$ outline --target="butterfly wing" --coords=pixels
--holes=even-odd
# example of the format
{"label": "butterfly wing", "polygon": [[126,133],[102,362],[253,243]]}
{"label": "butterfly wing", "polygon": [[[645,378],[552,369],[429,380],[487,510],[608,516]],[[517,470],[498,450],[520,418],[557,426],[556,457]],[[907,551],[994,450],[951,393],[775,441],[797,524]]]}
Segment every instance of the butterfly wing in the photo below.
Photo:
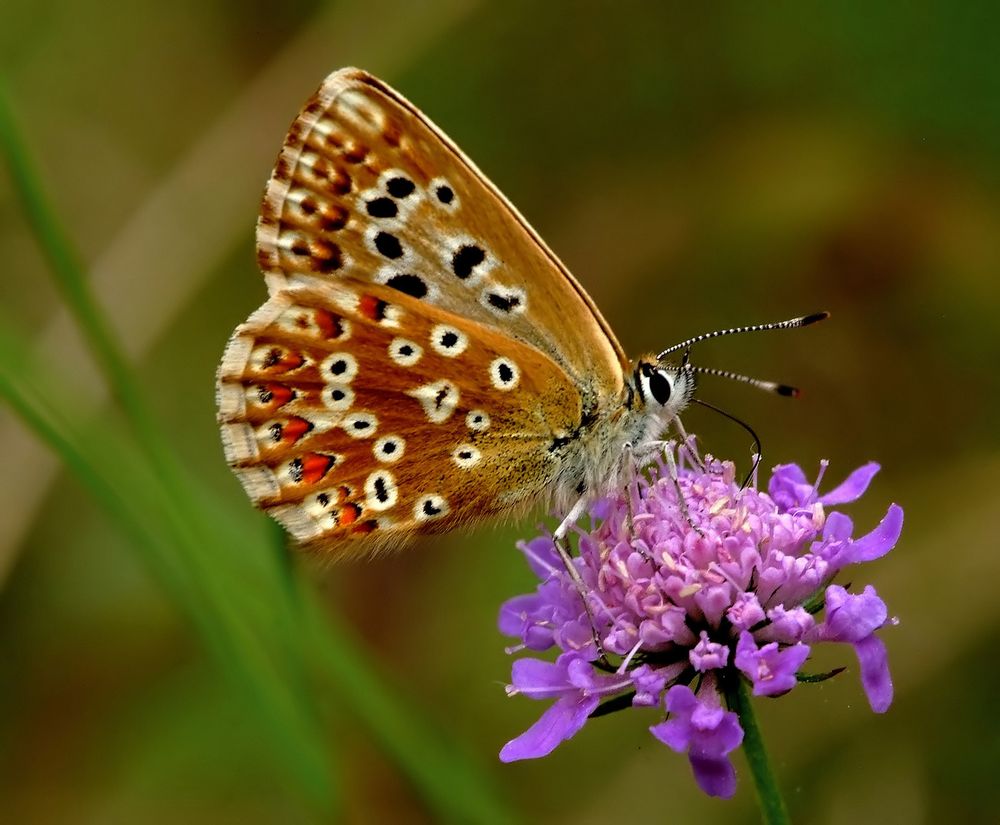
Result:
{"label": "butterfly wing", "polygon": [[510,204],[433,124],[395,91],[361,71],[348,69],[331,74],[293,123],[266,190],[258,226],[258,258],[272,297],[233,334],[219,371],[219,416],[227,458],[252,500],[283,523],[301,542],[340,552],[367,551],[413,536],[521,511],[551,490],[576,486],[563,449],[623,391],[625,355],[589,297]]}
{"label": "butterfly wing", "polygon": [[253,501],[281,522],[301,542],[344,552],[369,551],[419,533],[438,532],[530,506],[561,471],[552,445],[567,437],[581,417],[581,395],[559,366],[535,348],[391,288],[349,278],[280,290],[236,331],[227,348],[219,373],[219,411],[226,457]]}
{"label": "butterfly wing", "polygon": [[499,329],[503,334],[536,347],[562,368],[581,390],[586,410],[596,410],[602,399],[621,392],[626,359],[621,347],[588,295],[514,208],[451,141],[415,107],[382,82],[357,69],[345,69],[330,75],[293,123],[267,188],[258,227],[258,259],[272,294],[292,284],[347,277],[385,285],[462,317]]}

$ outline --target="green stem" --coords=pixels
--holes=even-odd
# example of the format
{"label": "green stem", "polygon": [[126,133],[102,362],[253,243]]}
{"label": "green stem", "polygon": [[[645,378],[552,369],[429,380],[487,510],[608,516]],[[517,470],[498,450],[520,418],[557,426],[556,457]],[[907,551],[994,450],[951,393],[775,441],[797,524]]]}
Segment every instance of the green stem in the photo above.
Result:
{"label": "green stem", "polygon": [[790,825],[790,819],[766,750],[761,732],[751,702],[751,695],[747,681],[738,676],[728,692],[730,706],[735,709],[744,732],[743,749],[747,759],[756,789],[764,825]]}

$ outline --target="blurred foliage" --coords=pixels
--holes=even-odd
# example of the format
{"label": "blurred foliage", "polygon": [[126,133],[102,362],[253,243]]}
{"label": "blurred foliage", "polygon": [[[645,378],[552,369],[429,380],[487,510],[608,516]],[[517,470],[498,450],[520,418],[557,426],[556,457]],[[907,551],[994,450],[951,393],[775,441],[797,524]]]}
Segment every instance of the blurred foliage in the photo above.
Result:
{"label": "blurred foliage", "polygon": [[[809,331],[706,344],[699,361],[803,385],[804,397],[792,404],[705,379],[703,395],[753,423],[765,442],[765,462],[832,460],[831,478],[873,457],[885,468],[852,516],[870,526],[894,499],[908,511],[901,546],[865,572],[902,622],[887,635],[898,701],[884,718],[869,714],[850,659],[823,658],[814,669],[850,664],[849,674],[759,705],[762,725],[794,815],[809,821],[993,821],[1000,811],[990,767],[1000,751],[1000,724],[991,707],[999,613],[991,590],[1000,567],[990,516],[1000,509],[1000,341],[994,325],[1000,297],[1000,65],[995,58],[995,4],[720,4],[707,11],[682,3],[377,2],[242,4],[7,0],[0,12],[0,75],[54,212],[85,264],[107,333],[128,356],[173,470],[152,472],[126,407],[108,402],[107,384],[74,328],[6,170],[0,176],[2,382],[34,427],[0,412],[0,451],[6,457],[0,537],[0,788],[5,820],[31,822],[294,822],[339,817],[349,822],[650,820],[742,822],[755,818],[748,776],[731,804],[701,798],[682,759],[655,743],[632,713],[595,722],[545,761],[500,766],[497,749],[538,715],[540,704],[502,696],[510,666],[493,622],[499,602],[531,585],[514,543],[534,522],[438,540],[392,558],[322,570],[286,557],[266,520],[253,512],[223,463],[214,422],[213,374],[227,335],[265,296],[253,262],[252,233],[260,189],[291,117],[328,70],[353,63],[385,77],[440,124],[513,200],[587,287],[632,354],[708,329],[827,308],[834,319]],[[684,420],[714,454],[746,456],[746,436],[719,418],[695,409]]]}

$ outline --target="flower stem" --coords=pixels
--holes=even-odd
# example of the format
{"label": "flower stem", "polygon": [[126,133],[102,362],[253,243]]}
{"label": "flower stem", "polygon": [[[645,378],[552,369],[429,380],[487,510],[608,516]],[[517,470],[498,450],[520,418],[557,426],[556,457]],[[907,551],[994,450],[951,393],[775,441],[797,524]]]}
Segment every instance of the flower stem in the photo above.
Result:
{"label": "flower stem", "polygon": [[762,820],[766,825],[790,825],[789,815],[768,757],[761,732],[751,702],[751,697],[748,683],[738,675],[728,692],[730,705],[737,713],[744,732],[743,748],[752,774],[761,810]]}

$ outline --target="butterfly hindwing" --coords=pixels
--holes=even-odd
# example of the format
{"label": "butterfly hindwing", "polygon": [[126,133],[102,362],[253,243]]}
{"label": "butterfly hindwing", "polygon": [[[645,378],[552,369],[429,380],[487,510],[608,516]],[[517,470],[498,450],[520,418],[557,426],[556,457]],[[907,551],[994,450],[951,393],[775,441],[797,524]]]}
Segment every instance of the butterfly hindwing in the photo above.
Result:
{"label": "butterfly hindwing", "polygon": [[[277,518],[302,542],[330,549],[370,549],[423,532],[435,532],[521,509],[535,502],[559,470],[551,448],[579,425],[581,396],[559,367],[534,347],[507,339],[492,328],[456,316],[389,287],[345,279],[280,290],[235,332],[224,357],[219,378],[219,410],[227,458],[254,502]],[[542,396],[559,403],[539,404]]]}

